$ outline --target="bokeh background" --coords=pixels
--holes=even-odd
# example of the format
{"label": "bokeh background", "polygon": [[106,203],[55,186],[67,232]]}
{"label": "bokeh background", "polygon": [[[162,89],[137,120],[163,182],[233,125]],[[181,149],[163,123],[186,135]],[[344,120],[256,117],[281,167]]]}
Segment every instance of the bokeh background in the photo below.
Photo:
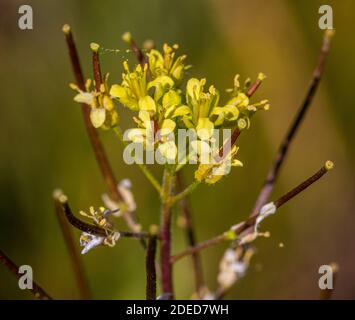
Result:
{"label": "bokeh background", "polygon": [[[0,174],[0,247],[19,264],[28,264],[33,267],[35,279],[54,297],[64,299],[78,298],[70,262],[54,212],[51,198],[53,189],[59,187],[65,191],[75,212],[93,205],[99,206],[105,189],[85,132],[79,107],[72,101],[73,93],[67,86],[73,79],[61,28],[64,23],[70,23],[74,31],[86,76],[91,77],[89,42],[96,41],[106,48],[126,49],[120,38],[124,31],[130,30],[139,43],[150,37],[160,47],[163,42],[180,43],[181,52],[188,53],[188,60],[194,67],[191,72],[198,77],[205,77],[222,91],[231,86],[235,73],[254,78],[260,70],[269,76],[255,98],[270,98],[272,108],[269,112],[258,114],[250,130],[241,136],[239,156],[246,166],[236,170],[221,183],[213,187],[202,186],[191,199],[198,240],[207,239],[246,217],[258,192],[279,143],[304,96],[317,60],[322,34],[318,26],[318,8],[324,1],[239,0],[119,1],[50,1],[28,0],[34,11],[34,31],[18,30],[18,8],[24,1],[0,0],[0,90],[1,112],[0,139],[1,143]],[[277,197],[318,169],[325,160],[330,159],[336,163],[336,169],[315,185],[281,209],[278,214],[263,224],[263,229],[271,231],[271,239],[257,239],[258,254],[253,258],[249,272],[227,297],[233,299],[317,299],[319,295],[318,282],[320,265],[336,261],[340,267],[334,298],[355,298],[354,205],[354,164],[355,150],[353,146],[355,115],[354,95],[355,73],[355,44],[353,40],[355,2],[350,0],[326,1],[333,7],[336,32],[324,77],[311,109],[290,151],[273,196]],[[96,299],[144,299],[145,289],[144,255],[136,241],[122,239],[115,248],[100,248],[82,257]],[[123,165],[122,148],[111,132],[102,132],[102,136],[117,176],[131,179],[138,207],[137,213],[144,227],[159,222],[159,204],[157,195],[136,167]],[[174,274],[178,298],[189,298],[193,290],[191,260],[185,259],[177,264]],[[17,281],[4,267],[0,265],[0,299],[32,299],[31,295],[18,289]],[[203,254],[204,272],[210,290],[215,289],[218,262],[225,249],[224,245],[206,250]],[[102,58],[103,70],[111,72],[111,81],[119,81],[122,59],[135,59],[130,53],[123,55],[106,53]],[[174,253],[185,247],[185,237],[177,226],[174,230]],[[122,126],[128,128],[131,122],[130,113],[122,112]],[[187,180],[191,179],[192,172],[188,170],[184,173]],[[157,175],[161,173],[158,167],[153,169]]]}

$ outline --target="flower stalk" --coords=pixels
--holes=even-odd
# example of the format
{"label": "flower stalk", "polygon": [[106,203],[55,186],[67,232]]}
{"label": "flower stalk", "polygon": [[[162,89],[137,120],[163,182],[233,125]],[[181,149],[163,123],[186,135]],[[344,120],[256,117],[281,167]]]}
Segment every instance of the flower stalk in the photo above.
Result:
{"label": "flower stalk", "polygon": [[[189,205],[189,197],[187,196],[180,200],[181,212],[183,220],[183,226],[186,231],[186,236],[189,247],[194,247],[196,244],[196,238],[192,216],[191,209]],[[203,271],[201,258],[198,252],[192,254],[192,262],[194,274],[196,294],[200,299],[203,292],[202,292],[205,287]],[[177,191],[182,192],[184,189],[183,177],[181,172],[176,172],[176,179]]]}
{"label": "flower stalk", "polygon": [[[69,205],[67,196],[62,193],[57,195],[58,202],[62,207],[63,212],[64,212],[67,219],[70,224],[79,230],[95,236],[105,237],[107,235],[107,231],[103,228],[83,221],[76,217],[74,215]],[[141,239],[148,238],[149,234],[145,232],[118,231],[117,231],[120,235],[120,237],[134,238]]]}
{"label": "flower stalk", "polygon": [[160,252],[161,274],[161,279],[162,285],[163,295],[169,299],[174,299],[173,286],[172,264],[170,260],[171,252],[171,201],[170,201],[174,183],[175,178],[172,172],[171,168],[166,168],[164,171],[162,191],[161,197],[162,201],[161,206],[161,214],[160,237]]}
{"label": "flower stalk", "polygon": [[66,219],[66,215],[63,209],[62,201],[61,203],[60,198],[63,193],[60,190],[56,190],[53,194],[53,198],[56,215],[63,235],[70,258],[76,281],[80,294],[83,299],[87,300],[91,299],[91,294],[90,289],[81,258],[76,247],[74,238],[68,222]]}
{"label": "flower stalk", "polygon": [[148,245],[146,253],[146,275],[147,279],[146,284],[146,299],[149,300],[156,300],[156,268],[155,261],[156,255],[157,239],[158,229],[156,225],[152,225],[150,229],[150,235],[148,243]]}

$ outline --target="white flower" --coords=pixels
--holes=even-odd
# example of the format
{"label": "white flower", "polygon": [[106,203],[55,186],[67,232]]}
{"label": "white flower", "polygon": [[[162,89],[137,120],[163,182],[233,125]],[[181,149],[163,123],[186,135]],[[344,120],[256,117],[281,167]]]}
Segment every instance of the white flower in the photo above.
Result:
{"label": "white flower", "polygon": [[126,205],[127,205],[129,213],[130,212],[134,212],[136,209],[136,205],[133,194],[130,189],[131,189],[132,185],[131,181],[128,179],[124,179],[123,181],[122,179],[118,185],[118,189],[120,192],[123,198]]}
{"label": "white flower", "polygon": [[201,300],[216,300],[216,298],[214,294],[210,292],[206,292],[202,297],[201,295]]}
{"label": "white flower", "polygon": [[[121,180],[117,187],[117,188],[122,196],[124,201],[127,206],[127,211],[132,212],[136,211],[136,205],[133,194],[132,193],[130,189],[131,189],[132,185],[131,181],[128,179],[125,179]],[[102,199],[106,207],[111,211],[113,216],[118,217],[122,215],[122,213],[119,209],[117,212],[118,207],[119,207],[118,203],[110,198],[107,194],[103,194]]]}
{"label": "white flower", "polygon": [[91,250],[101,245],[106,245],[110,247],[114,247],[116,245],[116,241],[120,238],[120,233],[118,232],[113,232],[105,237],[93,235],[86,232],[83,232],[80,237],[80,246],[84,247],[81,253],[85,254]]}
{"label": "white flower", "polygon": [[105,239],[104,237],[103,237],[92,235],[86,232],[84,232],[81,234],[80,241],[80,245],[85,248],[81,251],[82,254],[86,254],[88,252],[92,249],[100,245],[102,245]]}
{"label": "white flower", "polygon": [[218,281],[219,285],[223,288],[228,288],[234,284],[237,280],[245,276],[246,271],[248,267],[251,258],[254,253],[253,249],[248,249],[244,250],[241,246],[236,249],[230,249],[232,248],[226,250],[222,259],[220,263],[220,271],[218,277]]}
{"label": "white flower", "polygon": [[259,231],[258,230],[258,227],[261,222],[262,221],[267,217],[275,213],[277,208],[273,202],[272,202],[265,204],[260,210],[260,211],[255,223],[255,232]]}

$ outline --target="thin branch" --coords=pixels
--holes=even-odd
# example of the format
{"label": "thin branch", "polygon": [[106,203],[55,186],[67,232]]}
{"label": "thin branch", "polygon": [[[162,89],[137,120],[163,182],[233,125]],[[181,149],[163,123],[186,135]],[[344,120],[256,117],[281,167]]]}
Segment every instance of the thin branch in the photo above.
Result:
{"label": "thin branch", "polygon": [[219,150],[219,152],[217,156],[216,155],[215,160],[217,163],[223,160],[229,153],[232,147],[236,142],[241,132],[239,129],[240,128],[235,128],[232,133],[230,137]]}
{"label": "thin branch", "polygon": [[91,43],[90,47],[92,51],[93,54],[92,55],[93,73],[95,82],[96,91],[99,92],[100,92],[102,81],[102,75],[99,56],[98,49],[99,51],[99,45],[95,43]]}
{"label": "thin branch", "polygon": [[[80,230],[89,234],[103,237],[107,237],[107,231],[102,228],[83,221],[74,216],[70,207],[68,203],[68,199],[63,193],[58,196],[58,201],[60,205],[61,205],[67,219],[71,225]],[[149,237],[149,234],[145,232],[138,232],[122,231],[118,231],[121,237],[135,238],[140,239]]]}
{"label": "thin branch", "polygon": [[251,216],[257,215],[262,207],[267,201],[273,189],[283,163],[286,157],[287,153],[296,133],[302,122],[310,106],[317,89],[323,73],[325,61],[330,48],[330,41],[333,34],[333,30],[328,30],[325,34],[320,52],[319,61],[313,73],[313,77],[304,100],[302,105],[301,105],[297,114],[289,129],[280,146],[273,163],[267,175],[267,177],[259,194],[254,207],[250,215]]}
{"label": "thin branch", "polygon": [[[241,132],[239,128],[237,126],[232,132],[231,136],[220,149],[218,155],[214,158],[217,163],[221,161],[228,155],[231,148],[236,142]],[[262,83],[265,77],[265,75],[261,74],[260,73],[257,79],[248,89],[246,93],[247,97],[250,98],[257,90]]]}
{"label": "thin branch", "polygon": [[[112,169],[110,165],[105,151],[98,135],[97,130],[93,126],[90,120],[90,107],[85,104],[81,104],[85,124],[89,138],[103,177],[109,191],[113,199],[118,202],[122,202],[123,198],[117,189],[117,181],[113,173]],[[79,58],[76,47],[71,30],[69,25],[64,25],[63,30],[68,48],[72,66],[75,78],[78,86],[81,90],[85,91],[85,86],[83,73],[81,67]]]}
{"label": "thin branch", "polygon": [[85,272],[83,264],[75,244],[75,241],[72,232],[66,219],[62,204],[59,200],[59,198],[62,193],[60,190],[56,190],[53,194],[54,203],[56,215],[63,235],[70,258],[75,277],[80,294],[83,299],[87,300],[91,299],[91,294],[87,278]]}
{"label": "thin branch", "polygon": [[157,237],[157,233],[156,226],[155,226],[150,229],[154,229],[151,233],[148,243],[148,245],[146,255],[146,275],[147,279],[146,286],[146,299],[149,300],[156,300],[156,270],[155,259],[156,255]]}
{"label": "thin branch", "polygon": [[317,172],[312,176],[290,191],[275,201],[274,203],[276,207],[277,208],[281,207],[284,204],[290,200],[318,180],[326,173],[333,168],[334,164],[330,161],[327,161],[323,167]]}
{"label": "thin branch", "polygon": [[[196,236],[194,230],[194,226],[193,224],[191,210],[189,205],[189,201],[188,197],[184,197],[186,198],[181,199],[180,204],[182,213],[184,220],[184,227],[186,231],[186,235],[189,247],[194,247],[196,244]],[[194,274],[196,293],[200,297],[202,291],[205,286],[202,264],[201,258],[198,252],[192,254],[192,261]],[[184,188],[184,184],[183,179],[181,172],[176,173],[177,190],[181,192]]]}
{"label": "thin branch", "polygon": [[[228,231],[211,239],[205,241],[198,244],[197,245],[175,255],[171,257],[171,262],[174,263],[182,258],[200,251],[204,249],[220,243],[230,239],[230,235],[231,231],[237,238],[243,231],[246,234],[253,232],[256,221],[258,215],[253,215],[243,222],[238,224],[234,227],[233,227]],[[304,190],[320,179],[326,173],[333,168],[334,164],[330,161],[327,161],[320,170],[319,170],[313,175],[284,195],[273,202],[277,209]]]}
{"label": "thin branch", "polygon": [[[19,274],[19,268],[1,249],[0,251],[0,263],[1,263],[6,267],[14,274],[17,279],[20,279],[22,276],[22,274]],[[52,300],[52,297],[37,283],[32,279],[32,289],[28,289],[34,296],[36,298],[42,300]]]}
{"label": "thin branch", "polygon": [[148,62],[147,58],[143,52],[138,46],[132,36],[131,33],[127,32],[123,34],[122,39],[129,45],[136,57],[141,66],[144,67],[144,65],[148,63]]}
{"label": "thin branch", "polygon": [[194,254],[206,248],[213,246],[222,242],[226,240],[226,238],[225,234],[221,234],[211,239],[199,243],[193,247],[191,247],[171,257],[171,263],[175,263],[176,262],[184,257]]}
{"label": "thin branch", "polygon": [[[101,69],[99,53],[98,53],[100,46],[95,43],[91,43],[90,47],[92,51],[92,56],[93,72],[95,83],[96,91],[99,92],[101,91],[102,79],[102,73]],[[133,213],[122,209],[123,216],[131,230],[136,230],[137,222],[135,218]],[[124,198],[117,187],[117,181],[116,186],[111,192],[114,201],[115,201],[119,204],[120,202],[124,202]],[[146,248],[146,244],[142,238],[141,243],[144,249]],[[112,171],[113,180],[115,178]]]}
{"label": "thin branch", "polygon": [[171,198],[170,204],[172,205],[179,201],[180,201],[190,194],[191,193],[199,186],[201,182],[196,180],[179,193]]}
{"label": "thin branch", "polygon": [[260,75],[256,81],[252,84],[251,85],[248,89],[246,93],[247,97],[250,98],[257,90],[263,81],[263,79],[266,77],[262,74],[260,74]]}

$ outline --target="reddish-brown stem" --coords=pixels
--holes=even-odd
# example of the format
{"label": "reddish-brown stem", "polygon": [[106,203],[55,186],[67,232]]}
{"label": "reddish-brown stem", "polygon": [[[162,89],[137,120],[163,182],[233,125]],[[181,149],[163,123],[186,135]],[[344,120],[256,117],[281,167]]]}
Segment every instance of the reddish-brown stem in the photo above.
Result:
{"label": "reddish-brown stem", "polygon": [[313,76],[304,100],[298,111],[298,112],[281,144],[271,167],[268,173],[265,181],[262,187],[250,216],[253,216],[258,214],[261,208],[267,201],[273,189],[283,163],[286,157],[288,151],[297,131],[301,124],[312,101],[320,82],[323,73],[325,61],[330,48],[330,39],[331,35],[329,30],[324,37],[321,49],[318,63],[313,73]]}
{"label": "reddish-brown stem", "polygon": [[[313,175],[291,190],[284,195],[277,199],[274,203],[277,209],[318,180],[326,173],[333,168],[333,164],[331,161],[327,161],[324,166]],[[228,231],[227,232],[205,241],[198,244],[197,245],[175,255],[171,258],[171,262],[174,263],[184,257],[190,255],[217,244],[229,239]],[[237,237],[242,233],[245,235],[251,232],[253,232],[255,223],[256,223],[257,215],[253,215],[243,222],[238,224],[234,227],[232,227],[230,231],[234,232]]]}
{"label": "reddish-brown stem", "polygon": [[[22,274],[19,274],[19,268],[4,252],[0,250],[0,263],[1,263],[6,267],[14,274],[17,279],[21,278]],[[42,300],[52,300],[52,297],[36,282],[32,279],[32,289],[28,289],[34,296],[36,298]]]}
{"label": "reddish-brown stem", "polygon": [[[92,43],[92,48],[93,54],[92,56],[93,72],[95,83],[96,91],[99,92],[101,91],[102,79],[102,74],[100,62],[100,59],[98,51],[98,45],[94,44],[94,47]],[[137,227],[137,223],[135,220],[133,213],[128,212],[124,211],[123,214],[128,226],[133,230],[135,230],[136,225]],[[112,190],[111,191],[112,198],[118,203],[123,201],[123,198],[117,187],[117,181],[116,183],[116,187]],[[143,248],[146,248],[146,244],[144,240],[145,239],[140,239]],[[114,176],[112,171],[112,178],[116,181]]]}
{"label": "reddish-brown stem", "polygon": [[249,98],[256,92],[260,85],[261,85],[262,81],[261,79],[257,79],[248,89],[246,93],[247,97],[249,97]]}
{"label": "reddish-brown stem", "polygon": [[196,253],[204,249],[220,243],[226,240],[225,234],[221,234],[211,239],[199,243],[193,247],[191,247],[171,257],[171,262],[174,263],[182,258]]}
{"label": "reddish-brown stem", "polygon": [[[115,201],[122,202],[123,200],[117,189],[117,181],[113,173],[112,169],[110,165],[105,151],[98,135],[97,130],[93,126],[90,119],[90,108],[87,104],[82,104],[82,109],[84,121],[89,138],[99,166],[103,177],[109,191],[109,192]],[[78,86],[81,90],[85,91],[85,85],[84,78],[78,54],[71,30],[69,26],[65,25],[63,29],[71,61],[71,63],[75,78]]]}
{"label": "reddish-brown stem", "polygon": [[150,236],[146,253],[146,279],[147,277],[146,284],[146,299],[149,300],[156,300],[156,271],[155,260],[156,252],[157,240],[157,236],[158,235],[154,234]]}
{"label": "reddish-brown stem", "polygon": [[132,50],[136,56],[137,60],[138,60],[142,67],[144,67],[144,64],[148,63],[148,62],[145,55],[144,54],[133,39],[131,39],[130,46]]}
{"label": "reddish-brown stem", "polygon": [[[232,132],[231,136],[224,144],[219,150],[219,151],[218,155],[214,158],[217,163],[221,161],[226,157],[238,138],[241,132],[239,128],[235,128]],[[246,93],[249,99],[257,90],[261,84],[262,82],[262,78],[258,78],[248,89]]]}
{"label": "reddish-brown stem", "polygon": [[[180,201],[181,208],[182,214],[184,221],[184,227],[186,230],[186,235],[189,247],[194,247],[196,244],[196,238],[192,218],[189,202],[188,196]],[[197,295],[200,296],[201,291],[205,287],[204,283],[204,279],[201,258],[198,252],[192,253],[192,260],[195,282],[195,286]],[[176,174],[177,192],[182,192],[185,188],[182,175],[180,171]]]}
{"label": "reddish-brown stem", "polygon": [[[62,207],[62,209],[69,223],[76,228],[84,232],[94,235],[103,237],[107,237],[107,231],[99,226],[88,223],[81,220],[75,217],[69,205],[67,197],[63,194],[58,194],[57,197],[59,203]],[[142,239],[150,236],[145,232],[140,232],[120,231],[116,231],[120,233],[120,237],[124,237]]]}
{"label": "reddish-brown stem", "polygon": [[219,150],[219,152],[218,156],[215,157],[215,161],[218,163],[224,159],[229,153],[231,149],[231,148],[235,143],[241,132],[238,128],[235,128],[232,132],[231,136],[230,137]]}
{"label": "reddish-brown stem", "polygon": [[135,55],[137,60],[142,67],[143,69],[147,64],[147,78],[148,80],[151,79],[151,73],[149,67],[149,62],[146,55],[143,52],[137,44],[130,34],[129,33],[129,38],[126,40],[125,40],[129,45],[131,49]]}
{"label": "reddish-brown stem", "polygon": [[275,201],[274,202],[274,203],[277,209],[290,200],[318,180],[325,174],[333,167],[333,165],[329,160],[322,168],[313,175],[293,189],[282,196]]}
{"label": "reddish-brown stem", "polygon": [[165,169],[164,173],[162,191],[161,219],[160,234],[160,252],[161,272],[161,276],[163,295],[166,299],[174,299],[173,287],[172,264],[170,260],[171,254],[171,205],[169,201],[172,191],[174,181],[172,173],[167,169]]}
{"label": "reddish-brown stem", "polygon": [[59,197],[61,193],[60,191],[56,191],[53,195],[56,215],[63,235],[70,258],[74,272],[75,277],[80,294],[83,299],[87,300],[91,299],[91,294],[87,278],[85,272],[83,264],[75,244],[74,238],[72,232],[66,219],[62,204],[59,200]]}
{"label": "reddish-brown stem", "polygon": [[93,72],[95,83],[96,91],[99,92],[100,92],[100,87],[102,83],[102,76],[100,64],[99,55],[98,51],[93,51],[92,59],[93,65]]}

